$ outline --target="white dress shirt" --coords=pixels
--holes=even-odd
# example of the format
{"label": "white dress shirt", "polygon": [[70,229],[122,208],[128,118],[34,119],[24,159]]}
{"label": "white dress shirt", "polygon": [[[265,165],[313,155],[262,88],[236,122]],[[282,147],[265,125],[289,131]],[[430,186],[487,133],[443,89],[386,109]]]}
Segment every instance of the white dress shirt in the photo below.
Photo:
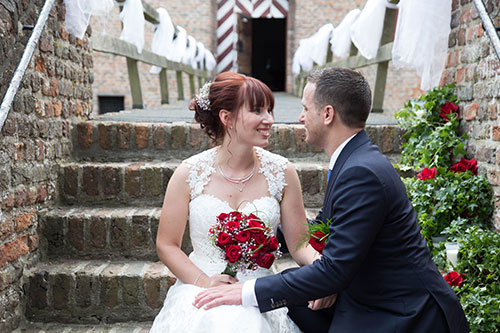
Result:
{"label": "white dress shirt", "polygon": [[[242,305],[246,307],[254,306],[257,307],[258,305],[255,292],[255,287],[256,279],[252,279],[247,281],[243,283],[242,292]],[[347,139],[335,150],[330,159],[329,165],[329,169],[332,171],[340,154],[349,141],[354,137],[357,133]]]}

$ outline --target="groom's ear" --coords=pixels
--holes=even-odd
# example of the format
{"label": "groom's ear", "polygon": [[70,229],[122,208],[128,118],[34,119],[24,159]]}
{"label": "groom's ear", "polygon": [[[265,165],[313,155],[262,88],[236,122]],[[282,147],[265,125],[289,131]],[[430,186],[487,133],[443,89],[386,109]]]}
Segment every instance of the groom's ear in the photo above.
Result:
{"label": "groom's ear", "polygon": [[332,124],[334,120],[335,114],[336,116],[334,108],[330,105],[325,105],[327,106],[324,106],[322,114],[324,124],[328,126]]}

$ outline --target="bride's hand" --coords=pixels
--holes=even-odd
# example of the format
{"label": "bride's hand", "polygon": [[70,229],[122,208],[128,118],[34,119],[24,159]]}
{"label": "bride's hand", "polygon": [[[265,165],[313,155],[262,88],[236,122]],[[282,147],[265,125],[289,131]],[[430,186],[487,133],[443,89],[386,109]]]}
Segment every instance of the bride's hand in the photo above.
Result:
{"label": "bride's hand", "polygon": [[317,300],[311,301],[309,301],[309,303],[308,307],[312,310],[318,310],[328,308],[332,306],[335,302],[337,298],[337,294],[334,294]]}
{"label": "bride's hand", "polygon": [[198,286],[205,288],[209,288],[221,285],[233,284],[238,282],[239,280],[229,275],[225,274],[217,274],[210,276],[204,275],[202,280],[200,277],[200,280],[198,284]]}

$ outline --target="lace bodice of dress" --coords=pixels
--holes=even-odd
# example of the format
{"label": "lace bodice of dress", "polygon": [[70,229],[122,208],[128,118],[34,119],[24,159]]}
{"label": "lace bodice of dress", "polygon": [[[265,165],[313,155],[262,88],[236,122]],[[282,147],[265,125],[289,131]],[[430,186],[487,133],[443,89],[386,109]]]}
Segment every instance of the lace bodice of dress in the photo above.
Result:
{"label": "lace bodice of dress", "polygon": [[[225,263],[217,250],[211,242],[209,236],[209,229],[216,223],[216,216],[223,212],[228,212],[232,210],[229,203],[203,191],[210,180],[210,176],[215,172],[214,162],[218,147],[196,154],[185,161],[190,171],[187,181],[191,190],[191,200],[189,204],[189,221],[190,235],[193,251],[189,258],[208,275],[220,273],[225,268]],[[264,175],[268,184],[268,194],[251,202],[243,203],[239,210],[246,214],[254,213],[276,230],[280,220],[280,202],[282,198],[282,191],[286,185],[284,171],[287,165],[287,159],[259,148],[255,149],[260,162],[259,173]],[[238,275],[240,281],[263,275],[262,268],[243,275]]]}

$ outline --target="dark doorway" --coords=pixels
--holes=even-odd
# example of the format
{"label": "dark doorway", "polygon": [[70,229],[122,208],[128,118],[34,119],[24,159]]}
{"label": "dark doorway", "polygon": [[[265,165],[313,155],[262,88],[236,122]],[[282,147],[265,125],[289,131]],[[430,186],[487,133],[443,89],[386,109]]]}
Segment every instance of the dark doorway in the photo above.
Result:
{"label": "dark doorway", "polygon": [[102,114],[110,112],[116,112],[124,110],[124,96],[106,96],[100,95],[99,97],[98,95],[98,100],[99,114]]}
{"label": "dark doorway", "polygon": [[252,19],[252,76],[259,79],[268,85],[274,91],[285,91],[286,61],[286,19]]}

